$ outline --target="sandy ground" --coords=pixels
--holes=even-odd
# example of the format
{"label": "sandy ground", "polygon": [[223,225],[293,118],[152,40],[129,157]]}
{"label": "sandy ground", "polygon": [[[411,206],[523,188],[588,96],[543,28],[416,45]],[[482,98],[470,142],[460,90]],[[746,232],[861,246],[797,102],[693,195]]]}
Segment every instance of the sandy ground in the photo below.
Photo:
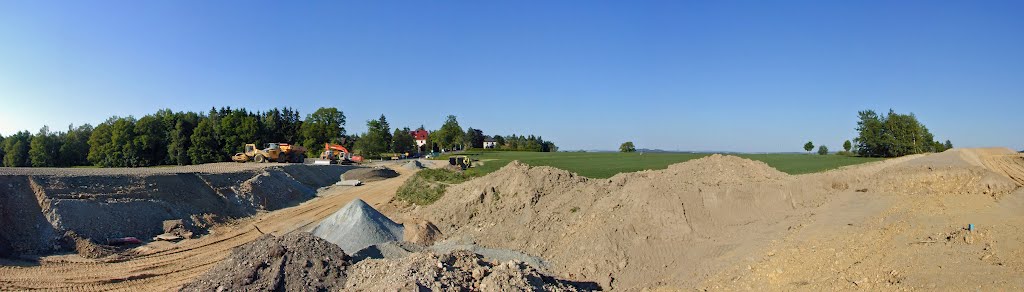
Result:
{"label": "sandy ground", "polygon": [[[965,190],[973,181],[963,181],[955,174],[943,172],[942,165],[954,165],[954,169],[982,167],[1021,183],[1024,175],[1024,156],[1000,149],[972,149],[963,151],[956,157],[944,153],[908,161],[905,165],[921,165],[938,174],[938,179],[907,179],[917,185],[906,184],[898,188],[858,193],[840,193],[803,219],[782,237],[772,241],[769,247],[750,255],[751,263],[724,270],[702,283],[700,287],[711,291],[756,290],[816,291],[827,290],[859,290],[882,291],[927,290],[1019,291],[1024,288],[1024,225],[1024,187],[1006,193]],[[968,224],[975,224],[975,231],[967,231]],[[980,179],[968,176],[968,180]]]}
{"label": "sandy ground", "polygon": [[47,289],[104,290],[174,289],[204,272],[226,256],[232,248],[251,242],[267,231],[279,236],[293,230],[307,230],[357,196],[400,222],[408,216],[433,220],[448,239],[468,238],[485,247],[513,249],[548,260],[554,275],[575,281],[589,281],[611,290],[808,291],[839,290],[901,291],[908,290],[1024,290],[1024,169],[1024,155],[1004,149],[956,149],[939,154],[915,155],[806,175],[788,176],[758,162],[727,156],[714,156],[673,165],[665,170],[621,174],[606,180],[590,179],[548,167],[531,167],[515,163],[492,174],[453,187],[434,205],[417,208],[387,204],[396,190],[414,171],[393,166],[402,176],[357,187],[333,187],[301,205],[259,215],[230,226],[220,226],[209,236],[176,244],[158,243],[139,248],[137,257],[117,262],[102,262],[73,255],[47,256],[34,263],[0,262],[0,290]]}
{"label": "sandy ground", "polygon": [[82,291],[132,290],[170,290],[179,287],[207,270],[230,253],[231,249],[255,240],[265,232],[280,235],[296,230],[308,228],[333,213],[353,199],[359,198],[372,205],[382,204],[390,200],[399,186],[410,176],[411,172],[400,169],[401,176],[356,187],[331,187],[321,192],[319,197],[296,206],[258,215],[238,222],[233,225],[214,228],[210,235],[194,240],[186,240],[176,244],[159,242],[136,248],[139,255],[128,260],[117,262],[107,262],[85,259],[77,255],[59,255],[42,257],[36,262],[31,263],[0,260],[0,290],[53,289],[64,289]]}

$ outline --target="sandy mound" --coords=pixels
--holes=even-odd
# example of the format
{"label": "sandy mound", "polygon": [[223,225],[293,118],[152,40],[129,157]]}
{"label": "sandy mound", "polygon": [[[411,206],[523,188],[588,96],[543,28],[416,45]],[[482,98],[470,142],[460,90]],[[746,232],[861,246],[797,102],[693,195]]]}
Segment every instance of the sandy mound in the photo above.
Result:
{"label": "sandy mound", "polygon": [[369,182],[378,181],[399,176],[397,172],[391,169],[384,167],[375,167],[373,168],[359,168],[348,171],[342,174],[342,180],[358,180],[364,182]]}
{"label": "sandy mound", "polygon": [[438,239],[441,237],[441,231],[432,223],[425,220],[413,220],[410,222],[406,222],[403,224],[404,228],[403,241],[426,245],[431,245]]}
{"label": "sandy mound", "polygon": [[193,282],[182,287],[181,291],[268,291],[272,290],[301,291],[336,291],[341,289],[346,279],[346,269],[349,257],[337,246],[304,232],[297,232],[278,237],[266,235],[253,242],[234,249],[231,255]]}
{"label": "sandy mound", "polygon": [[588,179],[563,170],[547,167],[531,167],[515,161],[487,176],[450,188],[438,202],[414,212],[418,216],[435,222],[446,236],[470,236],[481,246],[522,251],[549,260],[554,271],[571,279],[596,281],[606,288],[636,289],[647,283],[669,283],[674,286],[685,286],[712,269],[737,260],[734,256],[753,249],[785,229],[781,222],[803,205],[816,206],[829,189],[812,189],[818,185],[802,185],[794,178],[763,163],[732,156],[714,155],[669,166],[664,170],[620,174],[606,180]]}
{"label": "sandy mound", "polygon": [[576,288],[573,283],[558,280],[542,274],[528,265],[512,261],[497,265],[484,260],[481,256],[467,251],[456,251],[449,253],[440,254],[432,253],[417,253],[398,259],[365,260],[351,267],[345,289],[356,291],[421,291],[427,289],[434,291],[573,291],[582,290],[589,287]]}
{"label": "sandy mound", "polygon": [[403,226],[396,223],[359,199],[355,199],[335,213],[321,221],[312,231],[314,235],[337,245],[347,252],[354,253],[369,246],[385,242],[403,240]]}

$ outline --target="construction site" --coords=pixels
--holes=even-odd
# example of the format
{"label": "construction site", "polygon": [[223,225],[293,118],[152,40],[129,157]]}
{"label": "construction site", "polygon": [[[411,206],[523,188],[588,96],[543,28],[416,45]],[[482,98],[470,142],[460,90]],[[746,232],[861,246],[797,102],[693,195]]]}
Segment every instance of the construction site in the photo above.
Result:
{"label": "construction site", "polygon": [[191,166],[147,168],[0,168],[0,290],[219,290],[326,290],[367,291],[420,290],[548,291],[803,290],[1024,290],[1024,155],[1005,148],[957,149],[940,153],[912,155],[811,174],[789,175],[760,162],[727,155],[714,155],[671,165],[667,169],[622,173],[607,179],[593,179],[555,168],[513,162],[492,173],[449,187],[436,203],[420,207],[393,199],[397,189],[419,169],[451,166],[444,160],[401,160],[352,165],[300,163],[220,163]]}

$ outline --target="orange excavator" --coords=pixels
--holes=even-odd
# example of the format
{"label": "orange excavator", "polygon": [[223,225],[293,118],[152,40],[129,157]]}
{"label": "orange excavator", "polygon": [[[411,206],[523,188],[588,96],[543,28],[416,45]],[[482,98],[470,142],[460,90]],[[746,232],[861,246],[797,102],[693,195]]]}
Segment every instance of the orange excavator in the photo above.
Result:
{"label": "orange excavator", "polygon": [[362,161],[362,156],[353,156],[348,149],[341,145],[335,144],[325,143],[325,148],[323,153],[321,154],[320,159],[330,160],[332,163],[343,164],[347,164],[358,163]]}

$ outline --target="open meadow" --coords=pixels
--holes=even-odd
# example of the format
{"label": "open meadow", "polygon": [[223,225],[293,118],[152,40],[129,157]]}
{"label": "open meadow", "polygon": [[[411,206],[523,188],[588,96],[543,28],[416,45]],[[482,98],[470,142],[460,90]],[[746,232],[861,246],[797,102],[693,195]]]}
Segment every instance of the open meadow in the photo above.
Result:
{"label": "open meadow", "polygon": [[[550,166],[574,172],[586,177],[595,178],[608,178],[618,173],[639,171],[665,169],[668,165],[711,155],[711,153],[643,153],[595,152],[530,152],[508,151],[487,151],[471,150],[453,155],[466,155],[481,163],[469,171],[472,175],[483,175],[494,171],[515,160],[534,166]],[[882,158],[855,157],[839,155],[782,154],[730,154],[740,157],[764,162],[780,171],[790,174],[802,174],[818,172],[846,166],[882,160]],[[443,160],[452,155],[444,155]]]}

